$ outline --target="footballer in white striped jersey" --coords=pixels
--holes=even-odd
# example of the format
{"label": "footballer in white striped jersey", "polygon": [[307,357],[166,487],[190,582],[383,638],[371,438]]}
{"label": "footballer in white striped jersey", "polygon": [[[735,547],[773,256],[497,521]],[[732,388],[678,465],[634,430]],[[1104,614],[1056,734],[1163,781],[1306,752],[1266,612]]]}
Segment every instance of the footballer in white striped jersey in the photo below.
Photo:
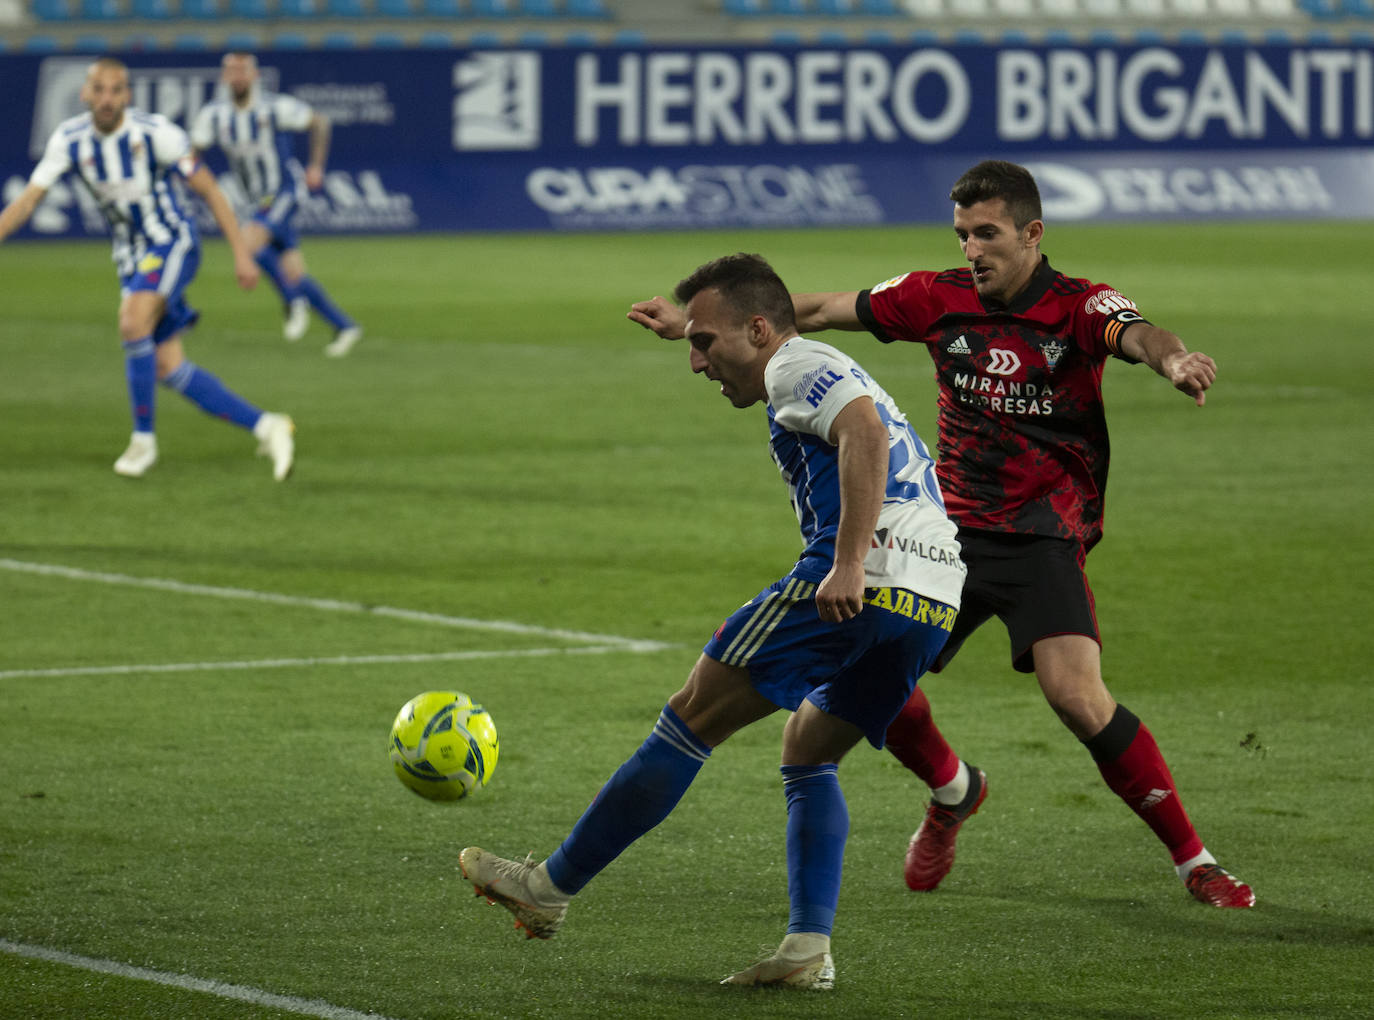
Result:
{"label": "footballer in white striped jersey", "polygon": [[256,286],[259,271],[239,234],[231,208],[208,169],[195,160],[187,134],[164,117],[131,108],[128,69],[119,59],[102,58],[91,65],[81,93],[89,112],[63,122],[53,134],[25,189],[0,214],[0,242],[26,223],[50,188],[66,175],[93,195],[112,231],[114,257],[121,285],[119,322],[134,429],[129,446],[113,467],[118,474],[141,478],[158,458],[154,428],[155,382],[162,381],[208,413],[252,431],[259,442],[259,452],[271,457],[276,479],[287,478],[294,460],[294,425],[286,415],[261,411],[227,388],[218,378],[186,359],[181,335],[199,319],[187,302],[185,292],[200,264],[200,245],[194,222],[182,207],[181,182],[206,202],[232,249],[237,282],[245,290]]}
{"label": "footballer in white striped jersey", "polygon": [[308,330],[311,308],[333,329],[334,339],[324,350],[331,357],[344,356],[363,335],[357,323],[334,303],[322,286],[308,273],[294,225],[301,183],[292,153],[292,133],[309,132],[309,153],[302,184],[312,192],[322,188],[331,130],[329,119],[295,97],[268,92],[260,87],[257,59],[250,53],[230,52],[222,60],[224,95],[200,109],[189,132],[197,155],[217,146],[227,156],[232,173],[252,209],[241,224],[245,240],[256,261],[281,295],[284,312],[283,336],[289,341],[299,340]]}

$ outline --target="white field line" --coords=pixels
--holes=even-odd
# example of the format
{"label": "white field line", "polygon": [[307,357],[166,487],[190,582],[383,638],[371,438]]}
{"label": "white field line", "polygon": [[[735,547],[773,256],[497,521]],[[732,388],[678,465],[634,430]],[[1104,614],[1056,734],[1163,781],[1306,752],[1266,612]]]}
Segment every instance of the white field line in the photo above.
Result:
{"label": "white field line", "polygon": [[610,654],[656,650],[622,645],[591,646],[502,650],[481,650],[423,653],[287,658],[209,662],[146,664],[8,670],[0,671],[0,680],[17,679],[189,672],[204,672],[326,666],[350,666],[380,664],[405,664],[507,658]]}
{"label": "white field line", "polygon": [[0,952],[56,963],[88,971],[110,974],[120,977],[184,989],[259,1006],[326,1020],[387,1020],[378,1014],[361,1012],[325,1002],[280,995],[254,988],[198,978],[187,975],[153,970],[112,961],[85,957],[57,950],[0,939]]}
{"label": "white field line", "polygon": [[542,627],[507,621],[460,617],[387,606],[235,588],[186,583],[174,580],[90,571],[70,567],[0,558],[0,569],[79,581],[168,591],[179,594],[258,602],[336,612],[384,617],[451,628],[516,634],[598,645],[613,645],[625,651],[644,652],[659,651],[674,647],[666,643],[579,631]]}

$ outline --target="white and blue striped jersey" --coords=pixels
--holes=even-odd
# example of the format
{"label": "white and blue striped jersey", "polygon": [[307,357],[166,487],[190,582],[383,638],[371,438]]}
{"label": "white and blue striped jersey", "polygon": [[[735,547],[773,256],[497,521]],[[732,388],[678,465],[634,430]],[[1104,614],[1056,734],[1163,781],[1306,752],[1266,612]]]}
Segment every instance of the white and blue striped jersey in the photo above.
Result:
{"label": "white and blue striped jersey", "polygon": [[291,161],[291,133],[308,130],[313,116],[313,109],[301,99],[255,89],[249,106],[240,109],[231,98],[218,99],[201,108],[192,125],[190,136],[195,149],[203,151],[218,145],[228,158],[232,172],[251,203],[260,206],[268,206],[281,191],[295,188],[296,183]]}
{"label": "white and blue striped jersey", "polygon": [[866,585],[901,587],[958,608],[966,570],[959,554],[956,525],[947,518],[930,453],[893,400],[857,363],[836,348],[796,336],[774,353],[765,370],[772,455],[789,487],[805,546],[793,573],[819,582],[831,569],[841,510],[838,448],[828,440],[836,417],[852,400],[870,396],[889,434],[889,457],[885,499],[864,565]]}
{"label": "white and blue striped jersey", "polygon": [[164,116],[127,108],[120,126],[108,135],[98,132],[88,112],[62,122],[48,141],[44,155],[30,176],[30,183],[48,190],[68,172],[90,192],[110,226],[113,240],[113,257],[121,277],[129,276],[149,248],[179,243],[187,247],[197,242],[193,219],[183,208],[173,176],[189,177],[196,167],[186,133]]}

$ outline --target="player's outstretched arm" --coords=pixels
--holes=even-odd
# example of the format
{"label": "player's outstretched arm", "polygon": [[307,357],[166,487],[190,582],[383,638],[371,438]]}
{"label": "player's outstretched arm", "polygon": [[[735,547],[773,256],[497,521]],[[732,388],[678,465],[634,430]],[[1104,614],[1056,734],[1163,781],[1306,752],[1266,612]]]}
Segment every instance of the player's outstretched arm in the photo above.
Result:
{"label": "player's outstretched arm", "polygon": [[857,315],[858,291],[836,292],[797,293],[791,294],[798,331],[803,334],[821,331],[828,329],[859,330],[865,328]]}
{"label": "player's outstretched arm", "polygon": [[660,296],[651,299],[634,303],[627,315],[628,320],[639,324],[664,339],[671,340],[681,339],[685,335],[686,317],[684,311],[670,301]]}
{"label": "player's outstretched arm", "polygon": [[[857,315],[858,291],[793,294],[792,298],[798,331],[804,334],[828,329],[859,330],[865,328]],[[666,340],[681,339],[685,332],[685,313],[674,304],[661,296],[633,304],[627,317]]]}
{"label": "player's outstretched arm", "polygon": [[23,226],[31,217],[48,190],[30,182],[19,195],[0,212],[0,243]]}
{"label": "player's outstretched arm", "polygon": [[831,441],[837,446],[841,512],[836,536],[833,567],[818,588],[815,598],[820,619],[839,623],[857,615],[863,610],[864,564],[884,500],[889,456],[888,433],[871,398],[862,396],[853,400],[840,411],[831,427]]}
{"label": "player's outstretched arm", "polygon": [[1211,357],[1200,352],[1189,352],[1176,334],[1147,323],[1133,323],[1122,333],[1121,352],[1148,365],[1180,391],[1194,398],[1196,405],[1204,406],[1207,392],[1216,379],[1217,366]]}
{"label": "player's outstretched arm", "polygon": [[236,277],[241,289],[250,290],[256,285],[259,275],[258,267],[242,238],[232,207],[219,188],[213,175],[205,164],[199,164],[187,179],[188,186],[205,201],[233,253]]}

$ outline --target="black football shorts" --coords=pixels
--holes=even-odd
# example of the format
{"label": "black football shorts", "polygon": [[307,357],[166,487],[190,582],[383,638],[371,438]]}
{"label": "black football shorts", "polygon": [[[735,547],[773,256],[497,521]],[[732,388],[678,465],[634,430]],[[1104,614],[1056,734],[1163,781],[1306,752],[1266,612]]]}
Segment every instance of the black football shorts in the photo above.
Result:
{"label": "black football shorts", "polygon": [[950,637],[931,668],[937,673],[953,658],[969,635],[994,615],[1003,621],[1009,634],[1013,667],[1020,672],[1034,672],[1032,645],[1043,638],[1064,634],[1081,634],[1101,643],[1093,596],[1084,569],[1085,553],[1081,544],[1060,538],[966,530],[959,531],[963,559],[968,567],[960,609]]}

